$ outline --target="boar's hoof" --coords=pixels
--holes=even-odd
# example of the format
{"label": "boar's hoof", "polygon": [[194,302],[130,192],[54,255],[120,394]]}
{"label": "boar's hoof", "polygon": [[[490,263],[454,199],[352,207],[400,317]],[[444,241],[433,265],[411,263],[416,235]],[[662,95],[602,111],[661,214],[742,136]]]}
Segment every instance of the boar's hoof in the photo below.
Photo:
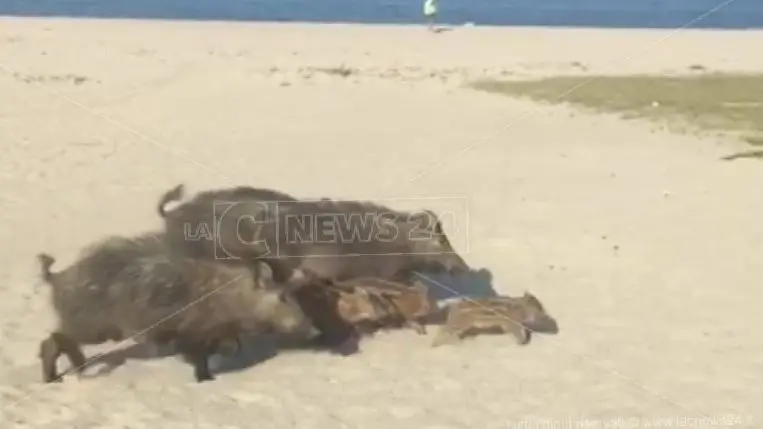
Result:
{"label": "boar's hoof", "polygon": [[60,383],[63,381],[63,377],[54,375],[52,376],[48,375],[44,375],[44,383]]}
{"label": "boar's hoof", "polygon": [[426,335],[427,332],[425,327],[423,324],[416,322],[411,322],[409,325],[417,334],[422,335]]}
{"label": "boar's hoof", "polygon": [[209,353],[197,344],[190,343],[180,340],[177,345],[182,357],[188,362],[192,364],[196,381],[199,383],[206,381],[213,380],[214,378],[210,372],[208,358],[209,360]]}
{"label": "boar's hoof", "polygon": [[356,338],[352,337],[347,339],[341,343],[332,348],[332,352],[339,355],[344,356],[350,356],[359,352],[359,342]]}
{"label": "boar's hoof", "polygon": [[211,373],[207,365],[200,366],[195,364],[194,369],[195,380],[199,383],[207,381],[211,381],[215,379]]}
{"label": "boar's hoof", "polygon": [[209,373],[203,374],[198,374],[198,372],[195,376],[197,383],[202,383],[208,381],[212,381],[216,379]]}
{"label": "boar's hoof", "polygon": [[531,340],[532,334],[530,330],[526,329],[523,329],[516,335],[517,343],[518,344],[523,346],[528,344]]}
{"label": "boar's hoof", "polygon": [[445,345],[453,344],[457,342],[462,336],[462,332],[449,328],[446,324],[446,326],[441,327],[439,331],[432,342],[431,347],[439,347]]}

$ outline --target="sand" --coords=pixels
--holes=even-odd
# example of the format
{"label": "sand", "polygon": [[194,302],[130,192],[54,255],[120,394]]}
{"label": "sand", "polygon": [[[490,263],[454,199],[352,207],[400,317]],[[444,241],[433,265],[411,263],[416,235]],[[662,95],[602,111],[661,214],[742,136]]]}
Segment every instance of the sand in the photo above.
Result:
{"label": "sand", "polygon": [[[465,80],[488,76],[512,78],[570,73],[684,73],[697,64],[713,71],[761,71],[763,32],[460,28],[434,35],[419,27],[330,25],[0,19],[0,242],[0,420],[5,428],[405,428],[624,427],[759,427],[763,397],[763,336],[759,335],[763,244],[763,169],[757,161],[720,162],[718,158],[743,145],[728,138],[680,136],[642,122],[581,113],[564,106],[543,106],[462,88]],[[289,352],[242,371],[221,373],[215,383],[194,384],[189,367],[176,358],[130,359],[108,375],[43,386],[36,356],[38,344],[53,324],[47,289],[38,279],[34,254],[45,249],[66,266],[84,245],[109,233],[131,234],[161,226],[153,207],[160,193],[182,181],[190,191],[242,184],[277,188],[298,196],[373,199],[404,198],[422,207],[436,206],[437,197],[453,197],[469,206],[451,231],[463,239],[455,245],[471,265],[491,269],[496,288],[510,295],[533,291],[560,322],[559,336],[536,336],[526,348],[503,336],[481,336],[454,346],[428,347],[437,329],[422,338],[411,331],[392,332],[364,342],[362,354],[344,358],[313,352]]]}

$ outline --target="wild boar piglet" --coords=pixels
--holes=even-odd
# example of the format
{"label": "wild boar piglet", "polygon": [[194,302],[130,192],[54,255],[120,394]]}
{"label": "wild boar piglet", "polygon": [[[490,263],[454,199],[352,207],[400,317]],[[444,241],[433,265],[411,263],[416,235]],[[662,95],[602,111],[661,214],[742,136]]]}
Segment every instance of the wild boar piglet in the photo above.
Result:
{"label": "wild boar piglet", "polygon": [[520,345],[528,344],[531,339],[532,332],[551,334],[557,334],[559,330],[556,320],[548,314],[538,299],[533,295],[526,292],[523,296],[519,297],[461,298],[454,303],[450,303],[446,322],[440,329],[432,344],[433,347],[453,342],[469,334],[489,330],[499,330],[504,333],[512,333]]}
{"label": "wild boar piglet", "polygon": [[385,328],[402,325],[411,328],[419,334],[425,334],[426,330],[422,319],[430,314],[434,307],[428,295],[428,289],[425,284],[417,281],[410,285],[374,277],[362,277],[334,283],[334,287],[342,289],[355,291],[353,295],[356,300],[362,300],[370,302],[373,306],[373,318],[366,319],[378,327]]}

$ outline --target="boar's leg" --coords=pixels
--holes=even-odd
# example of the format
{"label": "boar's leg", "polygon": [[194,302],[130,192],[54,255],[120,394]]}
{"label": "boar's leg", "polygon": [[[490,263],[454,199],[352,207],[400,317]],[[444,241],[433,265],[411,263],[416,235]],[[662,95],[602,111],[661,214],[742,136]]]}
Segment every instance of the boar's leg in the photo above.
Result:
{"label": "boar's leg", "polygon": [[208,361],[211,347],[207,344],[196,340],[192,340],[185,338],[179,338],[177,342],[177,348],[180,353],[187,361],[193,365],[195,378],[198,383],[214,380],[209,368]]}
{"label": "boar's leg", "polygon": [[531,341],[532,337],[532,331],[525,328],[522,329],[523,333],[524,331],[523,337],[520,341],[519,344],[521,345],[525,345],[529,343]]}
{"label": "boar's leg", "polygon": [[57,375],[56,366],[58,357],[62,354],[66,355],[72,367],[71,369],[81,374],[84,369],[86,362],[84,354],[78,344],[67,336],[56,331],[40,343],[39,355],[42,365],[43,379],[44,383],[61,382],[61,376]]}
{"label": "boar's leg", "polygon": [[422,335],[426,335],[426,328],[422,322],[422,318],[407,318],[405,321],[405,325],[411,329],[413,329],[417,334]]}
{"label": "boar's leg", "polygon": [[441,327],[432,344],[432,347],[436,347],[445,344],[454,342],[459,339],[468,331],[471,324],[466,315],[462,312],[455,308],[451,308],[448,313],[445,323]]}
{"label": "boar's leg", "polygon": [[[349,356],[359,352],[359,335],[355,327],[342,323],[337,323],[321,324],[324,326],[319,326],[319,323],[315,323],[317,329],[321,332],[319,336],[312,340],[314,346],[321,348],[328,348],[332,353],[344,356]],[[316,322],[320,319],[313,319]]]}
{"label": "boar's leg", "polygon": [[80,346],[70,338],[62,334],[58,334],[56,337],[63,352],[67,357],[72,367],[71,369],[80,375],[84,371],[86,364],[86,358]]}
{"label": "boar's leg", "polygon": [[344,356],[349,356],[359,352],[359,340],[357,331],[355,329],[350,327],[351,328],[341,329],[340,332],[334,331],[324,331],[316,338],[313,341],[314,346],[321,348],[328,348],[332,353]]}
{"label": "boar's leg", "polygon": [[51,335],[40,343],[39,352],[39,357],[41,360],[43,381],[46,383],[56,382],[60,382],[61,378],[57,376],[56,365],[57,360],[61,353],[57,343],[52,335]]}
{"label": "boar's leg", "polygon": [[210,350],[216,353],[221,354],[227,356],[231,356],[240,354],[243,348],[243,345],[239,336],[230,336],[232,337],[227,337],[215,342],[210,348]]}
{"label": "boar's leg", "polygon": [[379,328],[378,324],[372,321],[364,320],[357,323],[355,327],[355,331],[359,336],[368,335],[373,335]]}
{"label": "boar's leg", "polygon": [[452,343],[461,337],[462,333],[460,329],[451,327],[447,325],[443,325],[436,336],[431,345],[431,347],[437,347],[446,344]]}
{"label": "boar's leg", "polygon": [[404,318],[403,320],[405,325],[409,328],[414,330],[417,334],[422,335],[427,335],[427,329],[424,325],[424,317],[413,317],[403,316]]}
{"label": "boar's leg", "polygon": [[333,352],[342,355],[347,356],[358,352],[359,348],[356,329],[338,314],[335,301],[328,299],[320,292],[313,295],[308,287],[296,291],[295,297],[306,316],[312,320],[314,327],[321,333],[311,341],[313,345],[319,348],[328,348]]}
{"label": "boar's leg", "polygon": [[517,343],[520,345],[527,345],[531,341],[532,335],[532,331],[529,330],[525,328],[521,328],[520,331],[515,333],[515,335],[517,339]]}
{"label": "boar's leg", "polygon": [[336,344],[331,346],[331,352],[343,356],[349,356],[358,353],[360,349],[359,341],[360,341],[357,335],[350,335],[340,342]]}
{"label": "boar's leg", "polygon": [[525,345],[529,343],[531,338],[531,331],[511,321],[507,321],[506,323],[502,324],[501,328],[504,333],[509,333],[513,334],[516,339],[518,345]]}

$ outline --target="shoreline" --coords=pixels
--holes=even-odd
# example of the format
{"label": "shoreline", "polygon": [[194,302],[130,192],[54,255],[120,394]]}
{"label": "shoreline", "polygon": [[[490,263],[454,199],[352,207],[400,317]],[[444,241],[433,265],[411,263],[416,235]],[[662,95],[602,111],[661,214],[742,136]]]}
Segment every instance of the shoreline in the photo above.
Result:
{"label": "shoreline", "polygon": [[[491,78],[521,79],[559,75],[696,74],[695,70],[702,69],[709,73],[739,72],[752,73],[763,70],[763,57],[752,55],[763,42],[763,30],[682,30],[534,27],[457,27],[439,34],[430,34],[423,25],[218,21],[40,18],[3,18],[0,42],[8,52],[5,61],[21,72],[33,75],[47,73],[68,74],[89,75],[87,61],[114,61],[114,67],[126,67],[137,58],[181,64],[197,64],[206,67],[234,67],[244,74],[252,72],[267,78],[277,75],[288,81],[304,75],[343,73],[342,68],[352,69],[353,80],[364,74],[381,78],[404,76],[402,80],[422,81],[430,77],[452,83]],[[135,48],[126,56],[106,54],[94,59],[71,60],[78,52],[59,53],[45,49],[44,44],[56,43],[65,51],[75,45],[86,45],[95,50],[97,45],[114,43],[127,49],[129,36],[137,30],[154,35],[152,43]],[[38,49],[38,54],[28,53],[27,48]],[[278,44],[259,42],[270,38]],[[28,37],[29,43],[15,41]],[[102,80],[107,76],[93,76]]]}
{"label": "shoreline", "polygon": [[[0,15],[0,21],[67,21],[133,23],[148,23],[164,25],[179,25],[188,24],[217,26],[221,25],[240,26],[251,28],[256,27],[281,27],[350,28],[381,28],[393,30],[419,28],[426,29],[426,24],[423,19],[421,23],[367,22],[335,21],[288,21],[205,19],[195,19],[179,18],[175,19],[159,18],[99,17],[71,16],[17,15]],[[442,23],[438,25],[453,30],[480,30],[499,31],[503,30],[526,31],[577,32],[596,32],[601,31],[647,33],[683,32],[690,33],[718,33],[731,34],[735,33],[744,34],[758,33],[763,34],[763,27],[731,28],[699,27],[637,27],[554,25],[511,24],[501,25],[484,25],[466,22],[461,24],[452,24]]]}

